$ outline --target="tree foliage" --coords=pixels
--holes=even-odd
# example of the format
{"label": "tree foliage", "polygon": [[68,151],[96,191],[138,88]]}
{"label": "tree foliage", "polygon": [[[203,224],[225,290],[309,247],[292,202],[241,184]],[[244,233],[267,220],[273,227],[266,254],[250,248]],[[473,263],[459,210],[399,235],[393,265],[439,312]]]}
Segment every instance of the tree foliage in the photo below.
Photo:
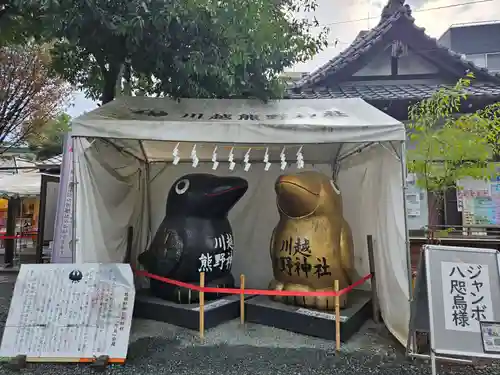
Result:
{"label": "tree foliage", "polygon": [[35,151],[38,159],[46,159],[63,153],[64,136],[70,129],[71,116],[63,112],[58,115],[57,117],[46,122],[36,133],[34,132],[29,135],[26,140],[31,150]]}
{"label": "tree foliage", "polygon": [[103,0],[86,1],[74,0],[15,0],[23,7],[39,6],[43,14],[44,25],[50,37],[56,40],[54,48],[54,69],[71,83],[84,90],[88,98],[105,102],[114,99],[117,79],[124,77],[130,82],[134,93],[180,97],[255,97],[264,99],[282,96],[284,87],[278,76],[284,69],[309,58],[326,45],[325,30],[313,33],[314,23],[292,16],[299,11],[308,11],[317,7],[313,0],[289,0],[279,1],[257,0],[117,0],[113,1]]}
{"label": "tree foliage", "polygon": [[40,21],[39,7],[30,5],[21,8],[19,2],[16,0],[0,0],[0,46],[15,44],[21,44],[27,40],[39,37],[42,24]]}
{"label": "tree foliage", "polygon": [[496,162],[500,162],[500,102],[498,102],[487,106],[483,109],[476,112],[474,115],[470,116],[470,119],[464,129],[469,131],[481,137],[484,137],[485,141],[490,145],[493,156],[493,158]]}
{"label": "tree foliage", "polygon": [[29,44],[21,46],[5,46],[0,49],[0,144],[7,142],[12,145],[16,145],[25,140],[30,134],[35,133],[48,121],[56,116],[71,95],[70,87],[58,78],[50,75],[50,55],[46,47]]}
{"label": "tree foliage", "polygon": [[461,109],[461,103],[467,98],[466,89],[471,84],[472,74],[468,74],[465,78],[459,80],[453,88],[442,88],[430,97],[415,104],[409,108],[409,133],[413,148],[408,151],[408,165],[409,171],[417,175],[417,186],[434,193],[438,200],[443,198],[445,192],[449,189],[455,187],[456,181],[469,177],[477,179],[490,179],[495,171],[491,162],[494,148],[498,147],[498,112],[493,116],[496,106],[491,106],[471,114],[458,115]]}

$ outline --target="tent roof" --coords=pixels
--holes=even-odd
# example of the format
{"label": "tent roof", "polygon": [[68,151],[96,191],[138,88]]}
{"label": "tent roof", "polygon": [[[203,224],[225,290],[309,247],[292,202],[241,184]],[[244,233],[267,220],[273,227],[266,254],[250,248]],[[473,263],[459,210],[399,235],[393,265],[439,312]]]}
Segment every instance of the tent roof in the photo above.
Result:
{"label": "tent roof", "polygon": [[[36,170],[36,165],[28,159],[17,156],[10,157],[0,157],[0,167],[4,170],[2,171],[7,171],[7,167],[12,169],[8,173],[24,173],[29,170],[25,169],[26,168],[33,167],[33,170]],[[18,168],[24,168],[22,169],[16,170]]]}
{"label": "tent roof", "polygon": [[0,196],[5,198],[6,197],[16,197],[39,196],[41,187],[41,173],[21,173],[19,174],[6,175],[0,177]]}
{"label": "tent roof", "polygon": [[44,160],[41,160],[36,162],[36,166],[39,168],[54,167],[58,167],[62,164],[63,154],[60,154]]}
{"label": "tent roof", "polygon": [[121,97],[73,120],[71,135],[92,138],[225,144],[325,144],[350,142],[355,143],[405,140],[405,129],[402,123],[385,114],[359,98],[337,99],[291,100],[272,101],[267,103],[257,100],[231,99],[182,99],[178,101],[167,98]]}

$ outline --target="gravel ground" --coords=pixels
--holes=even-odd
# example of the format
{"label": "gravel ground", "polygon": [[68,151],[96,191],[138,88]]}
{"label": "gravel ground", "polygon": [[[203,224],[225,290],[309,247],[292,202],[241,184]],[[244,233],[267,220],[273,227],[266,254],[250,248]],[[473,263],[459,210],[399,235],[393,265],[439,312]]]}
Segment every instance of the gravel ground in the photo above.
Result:
{"label": "gravel ground", "polygon": [[[343,345],[340,355],[334,354],[334,343],[267,327],[251,324],[241,327],[237,321],[229,322],[207,332],[205,340],[202,344],[194,332],[159,322],[137,319],[133,323],[127,362],[124,366],[111,366],[106,373],[120,375],[193,375],[197,374],[238,375],[272,375],[292,374],[297,375],[331,375],[335,374],[350,375],[419,375],[430,374],[430,366],[422,361],[411,362],[405,358],[402,346],[396,344],[384,328],[378,328],[372,323],[368,323],[348,343]],[[20,373],[27,374],[47,375],[96,374],[88,365],[64,365],[32,364]],[[475,368],[467,366],[443,366],[438,370],[440,375],[489,375],[500,374],[500,365],[491,364],[482,368]],[[0,322],[6,321],[14,277],[0,275]],[[0,375],[16,374],[4,367],[0,367]]]}

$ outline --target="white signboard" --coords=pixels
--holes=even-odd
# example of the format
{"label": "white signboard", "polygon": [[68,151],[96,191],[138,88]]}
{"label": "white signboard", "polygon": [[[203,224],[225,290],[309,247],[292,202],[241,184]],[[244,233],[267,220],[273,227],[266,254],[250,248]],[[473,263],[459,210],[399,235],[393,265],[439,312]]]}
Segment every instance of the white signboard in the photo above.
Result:
{"label": "white signboard", "polygon": [[484,349],[485,353],[496,353],[496,354],[500,353],[500,324],[497,322],[481,322],[481,332],[483,344]]}
{"label": "white signboard", "polygon": [[421,201],[420,200],[420,194],[415,192],[410,192],[412,193],[406,193],[406,199],[407,215],[409,216],[416,217],[420,216]]}
{"label": "white signboard", "polygon": [[430,349],[428,355],[430,359],[433,374],[437,374],[436,359],[454,360],[458,357],[500,359],[500,352],[496,350],[500,345],[498,323],[500,319],[500,253],[494,249],[432,245],[424,245],[422,249],[411,307],[408,343],[412,356],[421,357],[426,354],[415,352],[416,344],[414,340],[416,332],[429,332]]}
{"label": "white signboard", "polygon": [[465,263],[441,262],[443,286],[445,330],[480,332],[480,328],[479,321],[492,321],[494,316],[489,277],[488,269],[487,265]]}
{"label": "white signboard", "polygon": [[26,355],[28,361],[86,362],[90,359],[104,355],[109,356],[110,362],[124,362],[127,352],[135,294],[135,289],[132,270],[128,264],[35,264],[21,266],[17,279],[0,349],[0,356],[5,358]]}
{"label": "white signboard", "polygon": [[[294,312],[301,314],[320,318],[330,320],[335,320],[335,314],[331,313],[322,312],[320,311],[303,308],[299,308]],[[340,316],[340,322],[344,322],[348,320],[346,316]]]}
{"label": "white signboard", "polygon": [[73,151],[71,148],[70,136],[66,135],[64,143],[63,159],[61,167],[61,172],[58,195],[58,199],[55,222],[55,228],[53,248],[51,254],[51,263],[73,263],[73,254],[71,245],[72,233],[73,207],[73,162]]}
{"label": "white signboard", "polygon": [[[210,303],[204,305],[204,311],[212,310],[212,309],[216,308],[235,302],[235,299],[227,299],[222,298]],[[195,311],[199,311],[200,307],[196,307],[191,310]]]}

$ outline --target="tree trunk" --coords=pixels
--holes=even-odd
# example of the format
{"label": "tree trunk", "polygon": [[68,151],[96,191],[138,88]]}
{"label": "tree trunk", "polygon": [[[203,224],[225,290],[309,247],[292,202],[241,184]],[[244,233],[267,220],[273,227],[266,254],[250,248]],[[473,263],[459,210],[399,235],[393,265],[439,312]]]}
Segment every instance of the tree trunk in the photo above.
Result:
{"label": "tree trunk", "polygon": [[101,99],[102,104],[105,104],[114,100],[116,93],[116,84],[118,77],[120,73],[120,64],[110,66],[109,71],[103,72],[104,80],[104,85],[102,94]]}
{"label": "tree trunk", "polygon": [[128,96],[132,96],[132,91],[131,70],[131,66],[130,61],[127,61],[124,65],[124,73],[123,77],[125,81],[124,88],[124,95]]}
{"label": "tree trunk", "polygon": [[111,79],[107,76],[106,75],[101,99],[102,104],[105,104],[112,101],[115,98],[116,80]]}

